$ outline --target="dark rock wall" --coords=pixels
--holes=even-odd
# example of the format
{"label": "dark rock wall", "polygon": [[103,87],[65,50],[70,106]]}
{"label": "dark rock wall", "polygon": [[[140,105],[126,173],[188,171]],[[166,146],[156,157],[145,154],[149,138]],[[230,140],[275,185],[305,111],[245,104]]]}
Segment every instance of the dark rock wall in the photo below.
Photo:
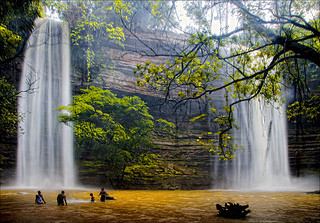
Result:
{"label": "dark rock wall", "polygon": [[311,175],[320,175],[320,139],[318,134],[305,134],[303,135],[295,136],[289,135],[289,148],[288,150],[289,154],[289,158],[290,168],[292,176],[298,177],[302,176]]}

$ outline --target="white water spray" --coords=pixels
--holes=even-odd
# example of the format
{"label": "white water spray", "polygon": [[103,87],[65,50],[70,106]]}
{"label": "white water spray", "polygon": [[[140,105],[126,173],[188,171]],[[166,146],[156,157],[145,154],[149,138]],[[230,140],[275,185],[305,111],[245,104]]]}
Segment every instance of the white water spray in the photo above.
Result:
{"label": "white water spray", "polygon": [[247,103],[242,103],[235,108],[234,116],[239,128],[234,130],[233,134],[235,137],[234,143],[245,148],[245,150],[239,149],[236,153],[237,157],[230,162],[214,160],[214,173],[215,181],[220,182],[214,187],[225,189],[237,189],[250,190],[255,189],[260,190],[280,190],[287,189],[290,184],[290,175],[288,159],[287,127],[286,120],[285,108],[276,103],[269,104],[260,98],[251,101]]}
{"label": "white water spray", "polygon": [[38,19],[36,22],[36,28],[28,40],[27,47],[20,84],[20,91],[28,91],[22,93],[18,101],[19,107],[19,112],[24,115],[24,120],[20,125],[23,131],[19,133],[17,160],[17,179],[16,186],[20,187],[43,188],[49,188],[72,187],[75,185],[75,175],[73,155],[73,138],[72,127],[67,126],[57,121],[57,107],[71,103],[70,61],[70,55],[69,34],[67,25],[61,22],[48,19]]}

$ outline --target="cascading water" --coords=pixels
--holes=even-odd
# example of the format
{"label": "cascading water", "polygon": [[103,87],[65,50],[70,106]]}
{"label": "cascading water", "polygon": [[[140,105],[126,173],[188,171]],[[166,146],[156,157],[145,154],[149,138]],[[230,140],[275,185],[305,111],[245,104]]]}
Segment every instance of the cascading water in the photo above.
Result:
{"label": "cascading water", "polygon": [[58,113],[57,108],[63,105],[67,105],[71,103],[70,61],[70,51],[68,27],[64,23],[50,19],[38,19],[36,22],[36,28],[30,37],[28,41],[20,84],[21,96],[18,101],[19,107],[19,112],[24,115],[24,120],[20,125],[22,132],[19,132],[17,162],[17,180],[16,185],[22,187],[45,188],[74,187],[75,182],[75,175],[73,155],[73,135],[71,127],[58,122],[57,117]]}
{"label": "cascading water", "polygon": [[280,106],[276,103],[268,104],[261,98],[246,103],[242,103],[237,106],[234,113],[239,129],[234,129],[233,134],[235,138],[234,143],[245,148],[244,150],[239,149],[236,153],[237,157],[230,162],[214,160],[214,174],[215,182],[220,182],[215,184],[215,188],[230,189],[252,189],[275,190],[280,190],[286,188],[290,185],[290,178],[288,156],[286,117],[284,106]]}

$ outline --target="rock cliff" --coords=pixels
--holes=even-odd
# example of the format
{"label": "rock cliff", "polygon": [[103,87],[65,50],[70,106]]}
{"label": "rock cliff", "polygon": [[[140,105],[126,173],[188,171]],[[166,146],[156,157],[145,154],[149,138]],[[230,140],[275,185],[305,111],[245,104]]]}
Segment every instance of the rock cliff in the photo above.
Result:
{"label": "rock cliff", "polygon": [[[188,120],[194,116],[208,109],[206,101],[199,101],[190,103],[185,107],[179,108],[176,113],[173,113],[173,105],[169,104],[162,106],[163,102],[163,97],[152,89],[138,87],[135,83],[136,79],[133,70],[138,63],[144,64],[148,59],[153,61],[156,59],[143,56],[138,52],[143,48],[143,45],[133,37],[129,35],[124,44],[125,50],[115,45],[105,42],[104,49],[115,63],[113,71],[105,70],[101,72],[103,82],[95,81],[94,85],[109,89],[120,97],[136,95],[143,99],[150,108],[150,113],[155,119],[159,118],[163,118],[176,123],[178,133],[175,139],[170,139],[163,137],[153,138],[157,148],[153,148],[152,153],[160,155],[162,160],[166,166],[161,169],[154,170],[152,175],[139,176],[134,179],[128,178],[125,184],[117,186],[124,189],[209,189],[212,183],[212,179],[210,162],[211,158],[208,150],[197,143],[196,140],[201,130],[205,130],[209,128],[207,120],[197,123],[190,123]],[[320,147],[318,135],[301,135],[297,137],[290,133],[289,136],[289,152],[291,172],[294,176],[302,176],[310,173],[315,174],[319,174],[320,165]],[[1,164],[1,183],[7,183],[14,178],[15,170],[15,162],[16,144],[11,142],[10,143],[1,145],[1,154],[4,158]],[[79,179],[81,184],[88,185],[104,185],[108,183],[105,174],[97,168],[89,171],[90,167],[83,165],[79,165]],[[171,51],[170,47],[165,44],[160,46],[156,38],[149,33],[140,32],[140,35],[143,40],[149,42],[151,45],[160,47],[164,51]],[[73,92],[78,93],[80,88],[86,88],[86,85],[82,85],[75,72],[72,78]],[[177,44],[182,42],[178,39],[169,44]]]}

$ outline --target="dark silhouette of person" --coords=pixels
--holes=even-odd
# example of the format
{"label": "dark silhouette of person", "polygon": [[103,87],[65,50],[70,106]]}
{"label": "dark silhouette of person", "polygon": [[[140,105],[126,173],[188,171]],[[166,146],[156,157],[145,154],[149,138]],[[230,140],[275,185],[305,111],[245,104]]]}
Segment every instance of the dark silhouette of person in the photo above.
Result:
{"label": "dark silhouette of person", "polygon": [[100,199],[101,202],[105,202],[106,198],[107,194],[108,195],[106,191],[105,192],[104,188],[101,188],[101,190],[98,196],[101,196]]}
{"label": "dark silhouette of person", "polygon": [[95,201],[95,196],[94,198],[93,193],[90,193],[91,198],[91,202],[94,203]]}
{"label": "dark silhouette of person", "polygon": [[35,202],[37,204],[43,204],[47,202],[45,201],[43,196],[41,192],[42,191],[38,191],[38,194],[36,195]]}
{"label": "dark silhouette of person", "polygon": [[101,188],[101,190],[98,196],[101,196],[100,199],[101,202],[105,202],[105,200],[115,200],[114,197],[109,196],[109,194],[103,189],[105,188]]}
{"label": "dark silhouette of person", "polygon": [[67,205],[67,202],[66,197],[64,193],[66,192],[62,191],[60,192],[62,193],[58,194],[57,198],[57,202],[59,206],[62,205],[63,207],[64,203]]}

